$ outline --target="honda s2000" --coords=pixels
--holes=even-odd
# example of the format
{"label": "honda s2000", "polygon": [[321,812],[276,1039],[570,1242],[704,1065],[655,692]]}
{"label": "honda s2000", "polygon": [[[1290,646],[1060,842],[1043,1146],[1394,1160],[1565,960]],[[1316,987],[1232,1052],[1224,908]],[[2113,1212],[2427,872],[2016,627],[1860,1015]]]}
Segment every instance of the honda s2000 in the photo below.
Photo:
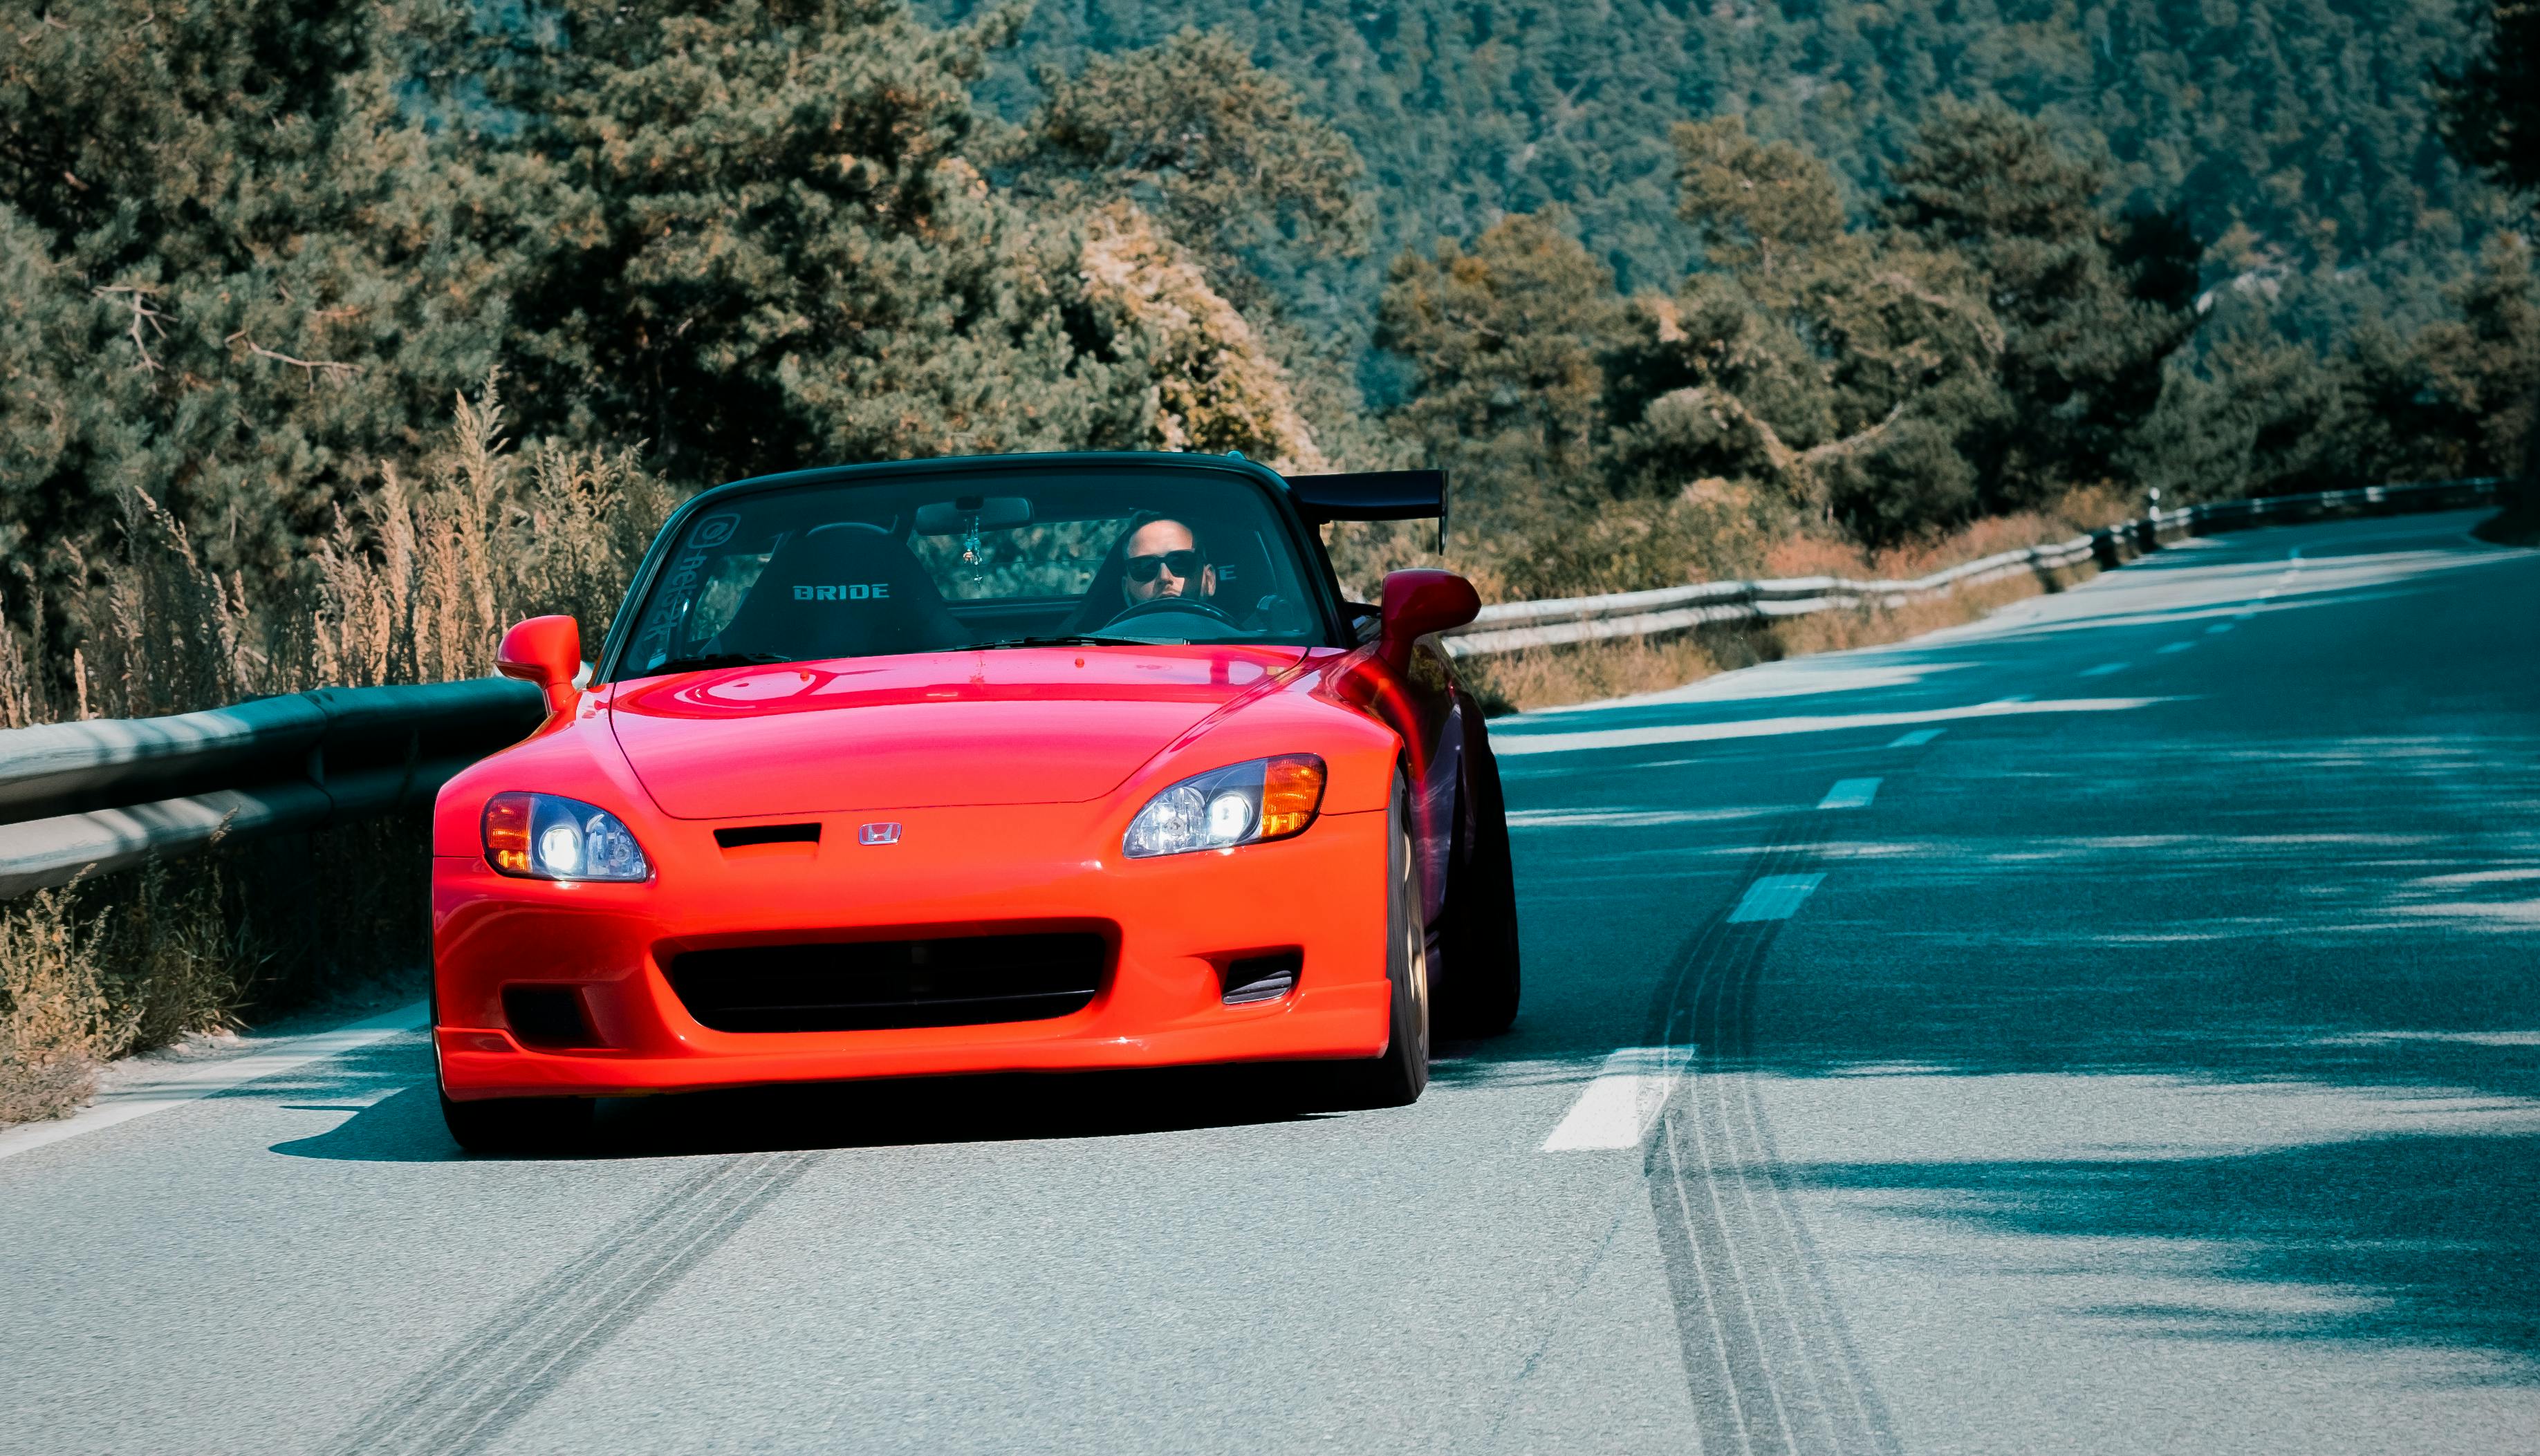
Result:
{"label": "honda s2000", "polygon": [[1344,601],[1319,536],[1323,521],[1442,516],[1444,478],[1431,471],[1288,478],[1235,456],[1093,454],[939,460],[807,471],[724,485],[682,506],[650,550],[587,680],[572,618],[524,621],[501,644],[501,669],[543,688],[550,716],[532,737],[462,772],[440,793],[434,823],[434,1045],[445,1115],[460,1144],[482,1146],[567,1132],[597,1097],[846,1078],[1270,1061],[1323,1062],[1349,1102],[1409,1103],[1427,1084],[1432,1020],[1476,1035],[1506,1028],[1519,997],[1514,896],[1499,779],[1481,718],[1433,635],[1475,616],[1474,589],[1443,571],[1394,572],[1377,606]]}

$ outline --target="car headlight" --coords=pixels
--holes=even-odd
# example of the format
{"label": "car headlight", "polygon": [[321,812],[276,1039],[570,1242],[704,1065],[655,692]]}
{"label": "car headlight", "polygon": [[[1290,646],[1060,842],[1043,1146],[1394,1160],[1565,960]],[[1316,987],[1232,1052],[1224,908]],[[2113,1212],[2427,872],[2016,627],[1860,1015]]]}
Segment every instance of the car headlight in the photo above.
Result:
{"label": "car headlight", "polygon": [[506,875],[563,881],[641,881],[650,877],[649,864],[630,830],[614,815],[586,802],[544,794],[509,792],[493,796],[485,809],[481,828],[487,863]]}
{"label": "car headlight", "polygon": [[1287,838],[1303,832],[1316,817],[1325,778],[1325,763],[1314,755],[1295,754],[1252,760],[1182,780],[1155,796],[1135,816],[1124,838],[1123,849],[1127,858],[1145,858],[1213,850]]}

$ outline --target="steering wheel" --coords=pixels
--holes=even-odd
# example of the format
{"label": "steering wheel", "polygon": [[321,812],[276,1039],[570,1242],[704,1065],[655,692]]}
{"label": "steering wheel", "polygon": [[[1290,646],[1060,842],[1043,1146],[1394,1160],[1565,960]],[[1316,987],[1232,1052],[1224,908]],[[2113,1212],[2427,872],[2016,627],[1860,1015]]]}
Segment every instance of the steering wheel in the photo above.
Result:
{"label": "steering wheel", "polygon": [[1117,626],[1141,617],[1171,611],[1189,612],[1205,616],[1227,626],[1239,628],[1240,624],[1230,614],[1204,599],[1180,596],[1161,596],[1130,604],[1105,623],[1106,627]]}

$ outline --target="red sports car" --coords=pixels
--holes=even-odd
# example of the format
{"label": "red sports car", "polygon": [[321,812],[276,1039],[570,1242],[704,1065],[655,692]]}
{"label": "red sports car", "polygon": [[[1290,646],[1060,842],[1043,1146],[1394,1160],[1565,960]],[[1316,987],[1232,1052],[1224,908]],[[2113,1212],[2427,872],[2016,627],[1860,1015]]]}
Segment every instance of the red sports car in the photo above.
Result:
{"label": "red sports car", "polygon": [[524,621],[501,644],[501,669],[544,688],[551,716],[531,737],[463,771],[440,793],[434,822],[434,1050],[449,1128],[468,1147],[550,1140],[588,1118],[593,1098],[764,1083],[1002,1071],[1058,1071],[1272,1060],[1324,1062],[1356,1104],[1407,1104],[1426,1086],[1432,1016],[1472,1035],[1505,1029],[1518,1005],[1515,900],[1499,779],[1482,719],[1432,635],[1473,618],[1473,588],[1444,571],[1392,573],[1379,607],[1344,601],[1317,529],[1327,520],[1444,517],[1444,476],[1432,471],[1287,478],[1237,456],[1081,454],[936,460],[814,470],[727,484],[682,506],[648,552],[585,687],[578,626],[566,616]]}

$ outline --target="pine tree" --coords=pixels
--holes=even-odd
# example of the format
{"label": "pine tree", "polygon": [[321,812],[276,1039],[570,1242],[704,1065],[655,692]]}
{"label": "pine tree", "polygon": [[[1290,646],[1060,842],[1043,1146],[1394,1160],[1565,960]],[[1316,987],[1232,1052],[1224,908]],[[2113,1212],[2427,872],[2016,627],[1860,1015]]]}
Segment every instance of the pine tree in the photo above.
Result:
{"label": "pine tree", "polygon": [[1604,384],[1600,358],[1623,340],[1624,312],[1610,277],[1576,241],[1567,215],[1557,211],[1505,218],[1465,245],[1442,239],[1432,254],[1406,253],[1395,261],[1381,307],[1379,340],[1411,363],[1417,386],[1398,420],[1455,479],[1458,498],[1474,505],[1468,520],[1535,520],[1590,488]]}
{"label": "pine tree", "polygon": [[1116,57],[1095,56],[1075,76],[1045,65],[1038,77],[1044,100],[1024,125],[1024,140],[1012,161],[1026,180],[1060,196],[1130,197],[1249,306],[1266,303],[1249,260],[1271,253],[1277,270],[1292,275],[1312,259],[1356,257],[1365,251],[1367,211],[1357,186],[1364,170],[1358,151],[1329,121],[1305,109],[1294,86],[1257,66],[1221,34],[1184,31],[1162,44]]}
{"label": "pine tree", "polygon": [[141,10],[105,0],[11,4],[0,22],[13,38],[0,62],[0,270],[10,279],[11,387],[0,398],[0,535],[94,547],[101,527],[149,495],[176,513],[216,563],[273,570],[355,490],[384,451],[409,449],[446,414],[455,391],[495,365],[504,317],[503,258],[513,240],[484,214],[484,177],[438,146],[406,104],[407,59],[419,36],[447,19],[427,6],[318,7],[249,0]]}
{"label": "pine tree", "polygon": [[2000,426],[1974,447],[1998,510],[2033,503],[2060,485],[2105,477],[2120,468],[2124,441],[2158,403],[2164,362],[2194,331],[2195,240],[2176,219],[2159,213],[2113,219],[2099,202],[2108,180],[2098,166],[2065,153],[2044,124],[1998,107],[1944,107],[1892,175],[1894,187],[1881,210],[1891,224],[1973,264],[2005,331],[2002,380],[2008,406]]}
{"label": "pine tree", "polygon": [[1770,482],[1813,520],[1841,522],[1874,545],[1958,523],[1977,510],[1976,469],[1957,449],[1959,438],[2000,417],[1994,382],[2005,337],[1965,262],[1907,238],[1849,228],[1836,177],[1824,164],[1789,143],[1758,141],[1733,117],[1679,127],[1683,217],[1705,243],[1706,265],[1674,300],[1643,299],[1636,346],[1617,354],[1608,408],[1617,430],[1610,457],[1619,482],[1636,491],[1670,491],[1695,478],[1718,476]]}

